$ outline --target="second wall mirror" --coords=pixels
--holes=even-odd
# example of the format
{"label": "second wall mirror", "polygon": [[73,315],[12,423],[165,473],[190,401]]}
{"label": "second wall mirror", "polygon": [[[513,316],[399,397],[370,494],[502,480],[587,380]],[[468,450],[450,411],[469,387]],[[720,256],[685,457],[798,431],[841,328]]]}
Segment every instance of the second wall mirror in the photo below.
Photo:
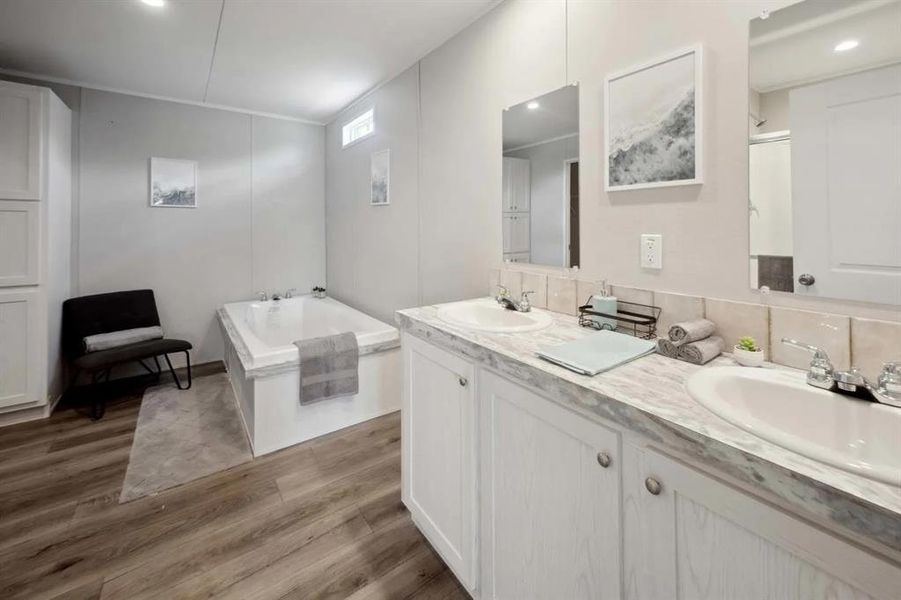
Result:
{"label": "second wall mirror", "polygon": [[806,0],[750,22],[749,166],[750,180],[750,286],[814,297],[835,298],[901,306],[901,75],[901,0],[849,0],[841,2]]}
{"label": "second wall mirror", "polygon": [[564,267],[579,266],[579,107],[578,86],[570,85],[508,108],[503,113],[503,182],[502,195],[503,257],[505,261]]}

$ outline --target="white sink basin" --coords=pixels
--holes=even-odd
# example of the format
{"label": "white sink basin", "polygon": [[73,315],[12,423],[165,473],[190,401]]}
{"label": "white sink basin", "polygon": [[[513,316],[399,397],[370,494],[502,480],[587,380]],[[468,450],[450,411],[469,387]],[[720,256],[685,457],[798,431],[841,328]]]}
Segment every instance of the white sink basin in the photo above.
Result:
{"label": "white sink basin", "polygon": [[722,418],[759,437],[813,459],[871,479],[901,487],[901,409],[847,397],[806,385],[805,374],[771,369],[755,369],[732,367],[713,367],[696,372],[686,382],[687,391],[695,400]]}
{"label": "white sink basin", "polygon": [[445,322],[455,326],[482,331],[503,333],[526,332],[543,329],[552,323],[552,317],[545,312],[533,311],[525,313],[505,309],[491,299],[482,299],[451,304],[441,307],[438,311],[438,317]]}

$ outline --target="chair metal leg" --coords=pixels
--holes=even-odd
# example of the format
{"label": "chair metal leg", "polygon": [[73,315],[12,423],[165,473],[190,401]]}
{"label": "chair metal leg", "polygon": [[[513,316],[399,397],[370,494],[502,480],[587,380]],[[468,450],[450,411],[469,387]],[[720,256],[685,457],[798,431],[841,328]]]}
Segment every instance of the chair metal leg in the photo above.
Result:
{"label": "chair metal leg", "polygon": [[99,384],[103,381],[109,382],[111,368],[104,370],[92,372],[92,380],[91,391],[93,395],[91,410],[91,417],[92,421],[98,421],[104,416],[106,407],[106,400],[99,390]]}
{"label": "chair metal leg", "polygon": [[187,378],[187,385],[183,387],[175,371],[167,354],[163,355],[172,376],[178,389],[181,390],[186,390],[191,388],[192,384],[192,375],[189,351],[185,351],[186,358]]}

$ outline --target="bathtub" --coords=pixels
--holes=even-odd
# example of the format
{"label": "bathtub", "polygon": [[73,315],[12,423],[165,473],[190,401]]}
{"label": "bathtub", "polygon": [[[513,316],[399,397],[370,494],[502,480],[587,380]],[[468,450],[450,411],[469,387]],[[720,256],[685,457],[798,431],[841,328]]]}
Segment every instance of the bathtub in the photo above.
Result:
{"label": "bathtub", "polygon": [[[400,339],[397,329],[330,298],[317,299],[307,295],[278,301],[242,302],[226,304],[217,311],[225,342],[225,363],[247,435],[255,457],[400,409],[401,387]],[[304,405],[299,404],[299,355],[293,341],[331,335],[349,331],[355,332],[360,350],[359,373],[359,391],[357,395]]]}

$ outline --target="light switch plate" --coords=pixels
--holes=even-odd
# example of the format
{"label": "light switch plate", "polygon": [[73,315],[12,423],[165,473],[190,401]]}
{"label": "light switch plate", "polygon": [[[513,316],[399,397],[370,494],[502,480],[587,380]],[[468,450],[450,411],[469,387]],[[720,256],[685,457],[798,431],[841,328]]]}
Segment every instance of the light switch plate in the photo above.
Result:
{"label": "light switch plate", "polygon": [[640,263],[642,268],[651,269],[662,269],[662,235],[658,234],[641,234]]}

